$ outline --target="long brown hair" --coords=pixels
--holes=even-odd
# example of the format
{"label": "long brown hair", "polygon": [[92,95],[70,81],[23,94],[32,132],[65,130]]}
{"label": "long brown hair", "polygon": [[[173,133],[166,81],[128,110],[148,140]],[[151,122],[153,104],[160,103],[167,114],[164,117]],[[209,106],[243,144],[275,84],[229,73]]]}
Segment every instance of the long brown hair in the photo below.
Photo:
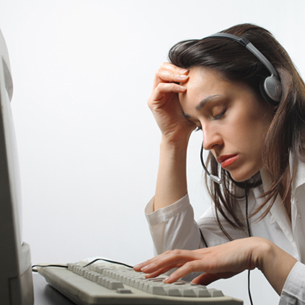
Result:
{"label": "long brown hair", "polygon": [[[282,83],[282,94],[280,103],[275,109],[274,116],[266,133],[262,156],[264,166],[271,175],[272,179],[272,184],[267,192],[263,194],[264,202],[249,217],[253,216],[266,207],[260,219],[266,216],[270,210],[277,196],[281,194],[283,200],[287,199],[291,189],[292,176],[290,172],[289,156],[292,152],[296,157],[304,160],[305,156],[305,85],[287,53],[268,30],[252,24],[240,24],[227,29],[222,32],[246,38],[268,59],[278,72]],[[261,83],[270,73],[262,63],[249,51],[245,47],[230,39],[212,38],[194,39],[180,42],[173,46],[169,52],[169,61],[177,66],[188,69],[195,66],[203,66],[217,70],[228,80],[233,81],[244,82],[253,88],[261,98]],[[223,170],[210,152],[207,161],[207,165],[211,173],[215,175],[221,175],[222,187],[212,181],[207,183],[208,190],[215,204],[217,220],[220,227],[229,239],[231,239],[224,229],[220,221],[218,211],[235,228],[244,229],[245,222],[236,215],[237,187],[245,188],[245,191],[260,184],[261,182],[259,173],[244,183],[236,183],[227,171]]]}

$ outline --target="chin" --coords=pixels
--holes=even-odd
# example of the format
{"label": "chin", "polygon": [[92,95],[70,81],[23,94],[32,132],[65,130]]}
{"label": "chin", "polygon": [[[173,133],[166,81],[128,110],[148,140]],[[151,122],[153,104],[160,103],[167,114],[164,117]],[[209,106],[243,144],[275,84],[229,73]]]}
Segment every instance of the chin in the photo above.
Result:
{"label": "chin", "polygon": [[233,171],[229,171],[231,178],[236,182],[240,182],[238,183],[244,182],[248,180],[254,176],[260,171],[258,170],[253,170],[251,171],[241,172]]}
{"label": "chin", "polygon": [[244,178],[236,178],[232,176],[231,176],[234,181],[240,183],[244,182],[250,178],[242,179]]}

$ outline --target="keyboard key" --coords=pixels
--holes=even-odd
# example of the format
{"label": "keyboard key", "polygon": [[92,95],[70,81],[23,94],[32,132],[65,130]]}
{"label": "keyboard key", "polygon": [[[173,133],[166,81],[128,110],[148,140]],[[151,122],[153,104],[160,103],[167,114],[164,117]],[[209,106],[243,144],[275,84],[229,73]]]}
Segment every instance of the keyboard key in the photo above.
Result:
{"label": "keyboard key", "polygon": [[118,288],[116,291],[118,292],[116,293],[123,294],[130,294],[133,292],[131,290],[122,288]]}
{"label": "keyboard key", "polygon": [[149,286],[148,293],[150,293],[156,295],[166,295],[166,293],[164,288],[160,286]]}
{"label": "keyboard key", "polygon": [[194,290],[190,288],[182,289],[184,288],[180,289],[180,291],[183,297],[196,297],[196,295],[194,291],[192,291]]}
{"label": "keyboard key", "polygon": [[199,297],[211,297],[211,295],[206,287],[196,287],[195,286],[194,291],[198,298]]}
{"label": "keyboard key", "polygon": [[224,296],[224,295],[221,290],[218,290],[214,288],[210,288],[212,289],[208,289],[208,290],[211,295],[211,297],[219,297]]}
{"label": "keyboard key", "polygon": [[124,286],[121,282],[114,280],[109,282],[107,287],[106,288],[113,290],[115,290],[119,288],[124,288]]}
{"label": "keyboard key", "polygon": [[178,297],[182,296],[182,295],[178,289],[177,288],[169,287],[165,287],[166,294],[169,296],[173,296]]}

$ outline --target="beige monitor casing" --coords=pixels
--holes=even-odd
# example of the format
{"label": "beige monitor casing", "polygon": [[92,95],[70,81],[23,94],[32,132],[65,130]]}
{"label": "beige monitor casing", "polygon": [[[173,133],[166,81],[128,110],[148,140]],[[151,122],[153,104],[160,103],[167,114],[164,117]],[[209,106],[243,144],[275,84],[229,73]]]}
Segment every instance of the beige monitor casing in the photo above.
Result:
{"label": "beige monitor casing", "polygon": [[0,248],[0,260],[1,264],[0,279],[0,301],[1,305],[34,305],[32,272],[31,267],[30,249],[29,245],[23,242],[21,235],[20,221],[21,195],[20,188],[18,159],[13,120],[11,112],[10,103],[12,98],[13,88],[9,58],[5,41],[0,29]]}

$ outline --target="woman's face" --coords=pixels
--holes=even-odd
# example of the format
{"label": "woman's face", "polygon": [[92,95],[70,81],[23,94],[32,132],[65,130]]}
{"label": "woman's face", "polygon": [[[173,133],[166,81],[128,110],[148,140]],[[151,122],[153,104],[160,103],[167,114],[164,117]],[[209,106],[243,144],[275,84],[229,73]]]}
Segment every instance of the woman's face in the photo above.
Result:
{"label": "woman's face", "polygon": [[264,135],[273,117],[273,107],[265,101],[261,100],[253,90],[247,84],[236,82],[231,82],[224,79],[219,72],[207,68],[199,67],[192,67],[189,72],[189,79],[184,85],[187,89],[185,93],[179,95],[179,99],[184,113],[186,117],[202,129],[204,149],[211,151],[216,159],[221,165],[225,169],[229,171],[233,179],[240,182],[248,179],[258,172],[263,166],[261,154],[264,140]]}

